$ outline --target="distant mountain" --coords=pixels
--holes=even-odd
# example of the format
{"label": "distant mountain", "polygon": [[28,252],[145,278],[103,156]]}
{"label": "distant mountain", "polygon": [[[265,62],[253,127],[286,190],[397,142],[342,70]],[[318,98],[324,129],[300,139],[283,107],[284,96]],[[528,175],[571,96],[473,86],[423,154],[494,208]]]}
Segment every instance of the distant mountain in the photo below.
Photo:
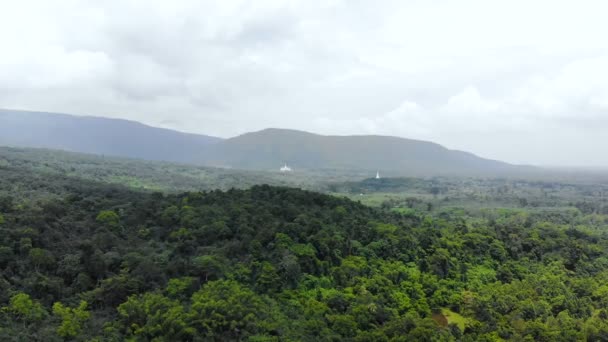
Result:
{"label": "distant mountain", "polygon": [[220,138],[179,132],[167,129],[158,128],[127,120],[38,112],[34,112],[0,109],[0,145],[59,149],[78,152],[126,157],[153,160],[159,160],[189,163],[199,159],[203,149],[220,141]]}
{"label": "distant mountain", "polygon": [[49,113],[6,110],[0,110],[0,145],[57,149],[87,153],[241,169],[277,171],[285,162],[296,170],[301,169],[316,170],[323,169],[379,172],[391,176],[411,175],[416,176],[443,175],[484,175],[511,174],[530,169],[476,156],[470,153],[448,149],[435,143],[388,136],[367,135],[353,136],[324,136],[296,130],[270,129],[245,134],[225,140],[209,136],[185,133],[153,127],[127,120]]}
{"label": "distant mountain", "polygon": [[482,158],[466,152],[451,150],[434,143],[395,137],[371,135],[351,136],[325,136],[295,130],[277,129],[267,129],[257,132],[249,133],[223,141],[210,147],[205,156],[205,162],[212,165],[245,169],[278,169],[284,162],[296,169],[351,169],[387,172],[391,175],[419,175],[468,174],[472,175],[487,174],[496,174],[520,171],[528,168]]}

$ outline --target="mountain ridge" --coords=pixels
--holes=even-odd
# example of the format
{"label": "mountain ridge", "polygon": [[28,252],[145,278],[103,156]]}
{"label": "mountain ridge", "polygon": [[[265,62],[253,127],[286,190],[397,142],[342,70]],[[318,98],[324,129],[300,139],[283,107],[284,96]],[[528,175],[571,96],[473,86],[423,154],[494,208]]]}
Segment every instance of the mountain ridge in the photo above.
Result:
{"label": "mountain ridge", "polygon": [[452,149],[443,145],[442,144],[427,140],[407,138],[394,135],[370,134],[350,134],[346,135],[330,134],[324,134],[289,128],[268,127],[257,131],[246,132],[230,138],[226,138],[226,140],[237,138],[242,136],[272,132],[290,132],[304,135],[337,138],[380,138],[387,139],[406,140],[414,142],[427,143],[438,146],[449,151],[460,153],[476,157],[517,166],[523,166],[527,167],[532,165],[505,162],[498,159],[491,158],[480,156],[472,152],[456,149]]}
{"label": "mountain ridge", "polygon": [[55,113],[20,111],[0,109],[0,144],[27,147],[38,147],[152,160],[159,160],[228,168],[259,170],[276,170],[286,162],[297,169],[323,169],[378,170],[393,175],[444,175],[448,174],[469,175],[502,174],[521,171],[530,167],[509,164],[501,161],[483,158],[469,152],[450,149],[434,142],[382,135],[324,135],[295,129],[269,128],[253,132],[247,132],[228,139],[149,126],[132,120],[114,119],[92,116],[77,116]]}
{"label": "mountain ridge", "polygon": [[353,135],[349,136],[323,135],[291,129],[270,128],[255,132],[250,132],[225,140],[208,150],[205,157],[207,162],[215,166],[250,169],[266,169],[285,162],[297,168],[314,169],[322,165],[326,168],[375,170],[380,169],[397,174],[427,175],[432,174],[466,173],[477,174],[492,172],[505,172],[527,167],[513,165],[499,161],[479,157],[469,152],[449,149],[437,143],[391,136],[371,135]]}
{"label": "mountain ridge", "polygon": [[180,132],[164,128],[150,126],[136,121],[92,116],[79,116],[57,113],[23,111],[0,109],[0,144],[24,147],[37,147],[66,150],[77,152],[109,155],[152,160],[162,160],[174,162],[190,162],[199,152],[202,147],[216,143],[222,139],[216,137]]}

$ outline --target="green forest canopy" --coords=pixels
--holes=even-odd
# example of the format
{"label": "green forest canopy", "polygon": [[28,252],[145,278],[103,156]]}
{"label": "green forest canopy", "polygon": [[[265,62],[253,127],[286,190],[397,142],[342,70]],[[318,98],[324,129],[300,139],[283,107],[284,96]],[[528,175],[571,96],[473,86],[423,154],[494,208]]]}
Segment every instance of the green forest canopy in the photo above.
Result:
{"label": "green forest canopy", "polygon": [[545,341],[608,340],[608,235],[608,216],[601,213],[551,210],[501,209],[478,211],[450,209],[434,212],[414,208],[406,213],[371,208],[347,199],[285,187],[254,186],[250,189],[169,194],[135,191],[116,185],[98,183],[56,174],[0,166],[0,340],[186,341],[207,340],[293,341],[458,341],[534,340]]}

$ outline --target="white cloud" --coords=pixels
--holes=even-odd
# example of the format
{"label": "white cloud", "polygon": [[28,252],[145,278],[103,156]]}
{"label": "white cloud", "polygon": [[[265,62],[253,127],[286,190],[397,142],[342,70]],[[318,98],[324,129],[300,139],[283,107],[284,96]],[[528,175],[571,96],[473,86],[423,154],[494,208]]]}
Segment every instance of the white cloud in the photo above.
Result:
{"label": "white cloud", "polygon": [[112,0],[100,2],[24,0],[4,3],[0,16],[0,107],[16,108],[121,117],[183,130],[225,136],[268,127],[286,127],[338,134],[389,134],[433,141],[486,156],[515,162],[608,165],[608,160],[590,151],[608,148],[603,132],[608,128],[608,42],[604,37],[608,27],[605,17],[608,7],[604,1],[495,1],[479,0],[395,1],[256,1],[234,0],[216,1],[132,1]]}

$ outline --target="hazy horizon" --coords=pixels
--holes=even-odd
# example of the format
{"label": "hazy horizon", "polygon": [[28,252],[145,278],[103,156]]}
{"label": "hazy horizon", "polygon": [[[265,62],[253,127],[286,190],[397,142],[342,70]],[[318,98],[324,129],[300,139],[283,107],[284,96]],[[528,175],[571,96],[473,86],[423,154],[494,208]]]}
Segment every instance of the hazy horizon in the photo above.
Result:
{"label": "hazy horizon", "polygon": [[[184,130],[169,128],[148,124],[135,120],[104,116],[67,113],[61,113],[37,111],[32,111],[4,108],[0,108],[0,112],[4,111],[11,112],[22,112],[37,113],[59,115],[64,115],[78,117],[85,117],[102,119],[121,120],[126,120],[154,128],[168,129],[180,133],[202,135],[216,138],[225,139],[235,138],[248,133],[254,133],[266,130],[274,129],[279,130],[289,130],[323,136],[337,137],[370,136],[379,136],[400,138],[419,141],[435,143],[434,141],[418,139],[412,139],[408,137],[394,135],[372,134],[327,134],[299,129],[282,127],[266,127],[258,130],[241,132],[234,135],[226,136],[215,135],[211,132],[191,132]],[[553,169],[556,171],[571,172],[601,172],[608,171],[608,166],[594,165],[562,165],[540,164],[523,164],[511,163],[511,164],[524,166],[528,165],[542,168]],[[440,145],[450,150],[460,151],[473,153],[469,151],[458,150],[441,144]],[[475,154],[477,156],[486,159],[492,160],[492,158],[483,155]],[[508,162],[503,160],[493,159],[499,161]]]}
{"label": "hazy horizon", "polygon": [[65,113],[126,119],[185,132],[227,137],[271,127],[294,129],[327,135],[387,135],[434,142],[452,149],[466,151],[483,157],[518,164],[567,167],[608,168],[608,158],[597,152],[608,148],[605,132],[608,128],[608,42],[603,38],[608,26],[604,18],[608,5],[601,1],[512,1],[508,2],[469,0],[456,3],[447,1],[419,2],[388,1],[379,3],[332,1],[323,3],[270,1],[264,3],[243,1],[150,1],[143,3],[116,1],[97,3],[27,0],[4,5],[0,17],[0,35],[4,45],[0,60],[0,108]]}

